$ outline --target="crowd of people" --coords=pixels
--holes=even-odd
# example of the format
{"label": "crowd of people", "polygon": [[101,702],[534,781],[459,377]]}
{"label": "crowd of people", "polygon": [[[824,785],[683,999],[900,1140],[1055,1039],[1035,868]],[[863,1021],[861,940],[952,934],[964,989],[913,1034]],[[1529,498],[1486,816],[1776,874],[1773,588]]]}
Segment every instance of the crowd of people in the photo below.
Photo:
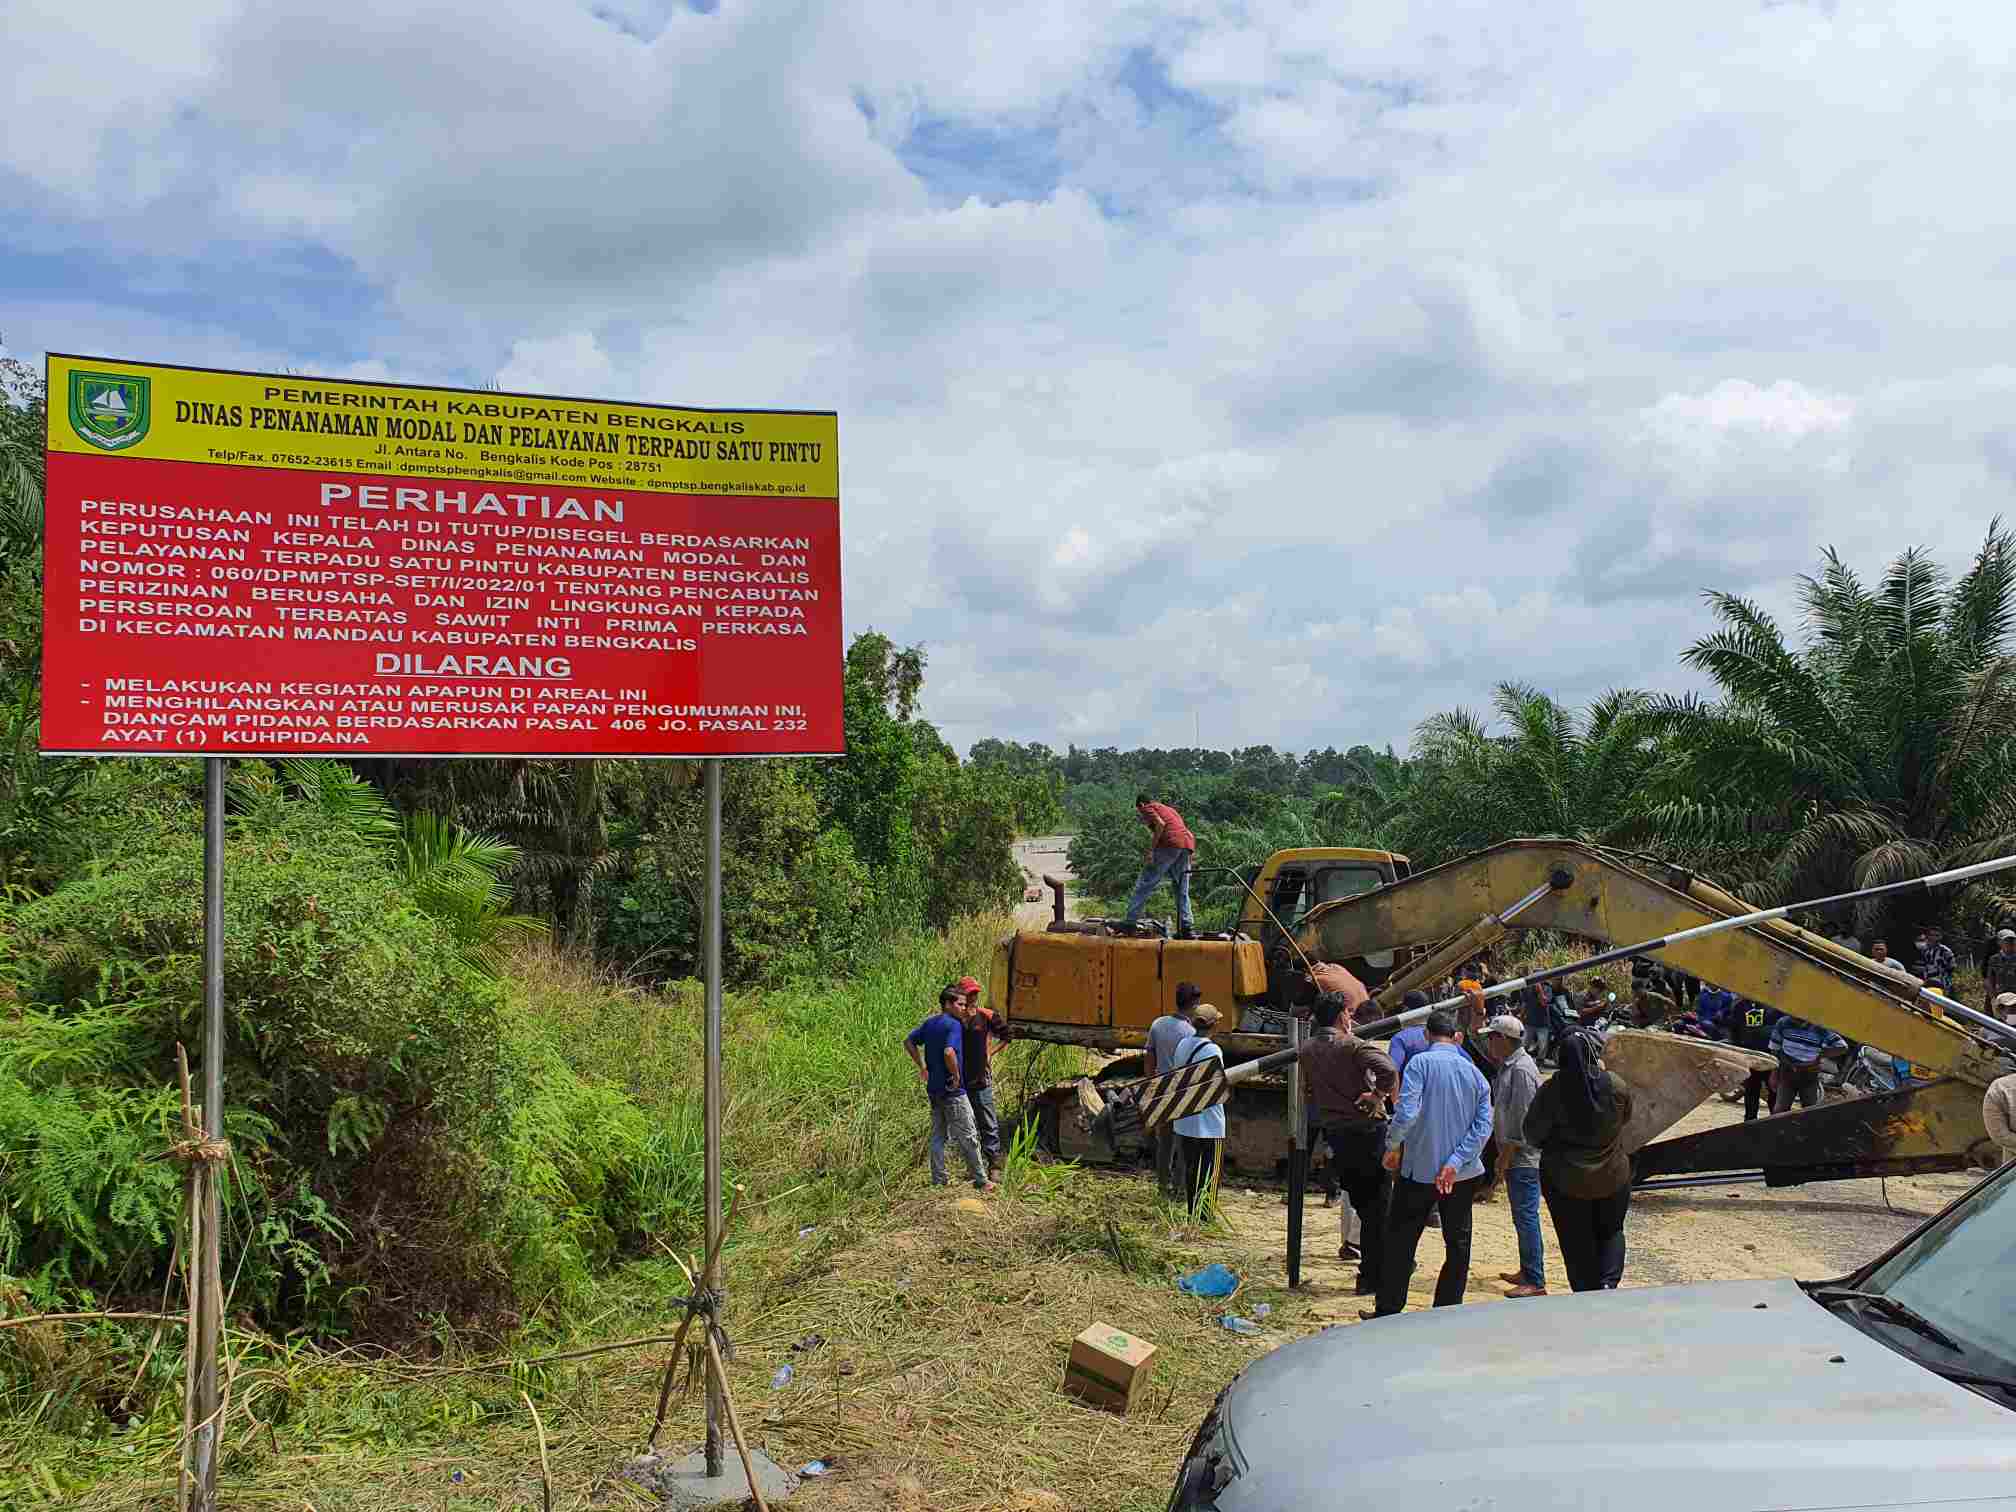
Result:
{"label": "crowd of people", "polygon": [[[1500,1276],[1514,1299],[1547,1295],[1546,1242],[1540,1213],[1544,1202],[1571,1290],[1614,1288],[1622,1277],[1631,1167],[1620,1142],[1631,1111],[1630,1089],[1602,1065],[1604,1032],[1616,999],[1599,981],[1581,998],[1537,993],[1525,1018],[1508,1012],[1487,1018],[1480,963],[1473,963],[1460,1014],[1438,1009],[1382,1047],[1355,1035],[1353,1017],[1367,996],[1355,979],[1330,967],[1313,1011],[1314,1033],[1300,1045],[1313,1148],[1324,1148],[1342,1197],[1340,1258],[1357,1261],[1356,1290],[1374,1301],[1367,1318],[1403,1311],[1422,1239],[1431,1226],[1439,1230],[1444,1252],[1434,1291],[1435,1306],[1460,1304],[1468,1286],[1476,1202],[1488,1189],[1503,1187],[1517,1240],[1520,1268]],[[1555,1074],[1544,1078],[1536,1049],[1546,1049]],[[1426,997],[1414,992],[1405,1006],[1426,1007]]]}
{"label": "crowd of people", "polygon": [[[1607,1036],[1618,1025],[1654,1027],[1768,1054],[1775,1064],[1751,1073],[1743,1090],[1745,1121],[1757,1118],[1767,1090],[1773,1114],[1821,1101],[1821,1063],[1853,1048],[1839,1033],[1639,957],[1625,996],[1598,975],[1579,988],[1542,981],[1520,992],[1509,1011],[1487,1018],[1484,989],[1494,981],[1488,954],[1466,964],[1460,1013],[1437,1008],[1381,1045],[1356,1035],[1357,1016],[1374,1010],[1362,982],[1339,965],[1320,966],[1309,1034],[1299,1045],[1311,1150],[1328,1152],[1326,1206],[1340,1206],[1340,1259],[1357,1262],[1356,1293],[1375,1300],[1366,1319],[1403,1311],[1424,1232],[1438,1228],[1445,1253],[1433,1294],[1435,1307],[1460,1304],[1468,1285],[1475,1205],[1480,1195],[1502,1187],[1516,1236],[1520,1267],[1500,1275],[1512,1299],[1548,1294],[1543,1203],[1571,1291],[1614,1289],[1623,1276],[1632,1164],[1621,1142],[1633,1108],[1629,1085],[1603,1065]],[[931,1106],[929,1161],[933,1185],[949,1184],[947,1150],[956,1146],[974,1188],[993,1192],[1003,1155],[991,1067],[992,1042],[1004,1036],[971,976],[942,988],[937,1011],[908,1035],[906,1044]],[[1155,1162],[1160,1194],[1196,1214],[1214,1199],[1222,1168],[1227,1115],[1221,1102],[1157,1129]],[[1186,981],[1148,1030],[1143,1067],[1150,1076],[1225,1057],[1216,1037],[1224,1016]],[[2016,1024],[2016,930],[2003,929],[1983,973],[1989,1010]],[[1984,1099],[1984,1121],[2003,1158],[2016,1158],[2016,1073],[1996,1080]],[[1930,928],[1917,934],[1917,976],[1950,990],[1953,953]],[[1870,958],[1900,974],[1907,969],[1876,939]],[[1419,990],[1405,994],[1405,1009],[1429,1007]],[[1898,1085],[1909,1084],[1910,1066],[1897,1062]]]}

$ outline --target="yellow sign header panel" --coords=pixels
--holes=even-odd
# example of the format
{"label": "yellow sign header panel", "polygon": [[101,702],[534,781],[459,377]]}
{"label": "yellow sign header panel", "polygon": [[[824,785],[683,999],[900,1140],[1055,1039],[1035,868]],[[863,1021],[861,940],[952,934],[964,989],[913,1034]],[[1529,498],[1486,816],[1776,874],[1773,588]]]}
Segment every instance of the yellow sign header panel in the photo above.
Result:
{"label": "yellow sign header panel", "polygon": [[277,376],[124,362],[49,354],[50,450],[292,470],[487,479],[500,483],[576,485],[682,494],[729,494],[837,498],[837,417],[831,412],[706,410],[476,390]]}

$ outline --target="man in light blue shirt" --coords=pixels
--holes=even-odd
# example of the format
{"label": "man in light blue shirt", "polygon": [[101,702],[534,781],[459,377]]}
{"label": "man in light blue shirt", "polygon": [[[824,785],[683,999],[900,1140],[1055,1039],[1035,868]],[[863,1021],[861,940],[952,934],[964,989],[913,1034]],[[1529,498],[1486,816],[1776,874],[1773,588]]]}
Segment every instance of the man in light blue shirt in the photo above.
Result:
{"label": "man in light blue shirt", "polygon": [[[1385,1167],[1396,1174],[1375,1311],[1364,1316],[1384,1316],[1403,1312],[1420,1239],[1431,1212],[1439,1212],[1446,1255],[1433,1298],[1437,1308],[1461,1303],[1467,1284],[1472,1234],[1472,1206],[1484,1174],[1481,1153],[1494,1123],[1490,1085],[1459,1046],[1460,1034],[1454,1015],[1440,1009],[1425,1020],[1427,1049],[1409,1058],[1402,1079],[1398,1105],[1388,1128]],[[1473,1014],[1482,1017],[1482,992],[1469,992]]]}
{"label": "man in light blue shirt", "polygon": [[[1221,1103],[1174,1122],[1189,1211],[1194,1215],[1215,1198],[1226,1128],[1225,1106]],[[1222,1016],[1214,1005],[1200,1002],[1192,1013],[1195,1033],[1180,1044],[1165,1071],[1214,1059],[1224,1062],[1223,1050],[1211,1038]]]}

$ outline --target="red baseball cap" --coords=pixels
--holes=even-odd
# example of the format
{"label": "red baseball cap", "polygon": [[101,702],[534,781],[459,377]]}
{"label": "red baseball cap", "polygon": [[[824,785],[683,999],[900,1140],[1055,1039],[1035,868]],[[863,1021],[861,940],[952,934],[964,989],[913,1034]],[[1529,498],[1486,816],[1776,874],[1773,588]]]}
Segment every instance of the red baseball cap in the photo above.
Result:
{"label": "red baseball cap", "polygon": [[961,978],[957,985],[961,991],[969,995],[977,994],[982,991],[981,984],[971,976]]}

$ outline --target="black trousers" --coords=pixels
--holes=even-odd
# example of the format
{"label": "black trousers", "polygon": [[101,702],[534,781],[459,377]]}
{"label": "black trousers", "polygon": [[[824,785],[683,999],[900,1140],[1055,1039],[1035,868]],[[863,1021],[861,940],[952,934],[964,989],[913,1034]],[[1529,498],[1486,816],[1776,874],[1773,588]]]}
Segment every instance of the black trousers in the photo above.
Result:
{"label": "black trousers", "polygon": [[1594,1199],[1571,1197],[1556,1190],[1543,1174],[1542,1190],[1556,1232],[1558,1245],[1571,1289],[1577,1292],[1616,1288],[1621,1280],[1626,1254],[1624,1227],[1632,1192],[1628,1185],[1613,1195]]}
{"label": "black trousers", "polygon": [[1329,1146],[1331,1167],[1341,1184],[1345,1196],[1361,1221],[1359,1286],[1376,1286],[1382,1270],[1386,1227],[1386,1195],[1387,1173],[1383,1170],[1384,1131],[1380,1127],[1363,1130],[1325,1128],[1323,1132]]}
{"label": "black trousers", "polygon": [[1768,1085],[1772,1074],[1771,1070],[1752,1070],[1746,1079],[1743,1090],[1746,1122],[1755,1120],[1758,1116],[1761,1097]]}
{"label": "black trousers", "polygon": [[1376,1313],[1381,1316],[1403,1312],[1420,1240],[1431,1212],[1439,1212],[1445,1256],[1434,1294],[1434,1307],[1452,1306],[1461,1303],[1467,1286],[1472,1239],[1472,1209],[1482,1176],[1457,1182],[1448,1197],[1438,1194],[1434,1186],[1401,1176],[1394,1179],[1383,1258],[1377,1285]]}
{"label": "black trousers", "polygon": [[1195,1215],[1205,1199],[1212,1194],[1223,1143],[1222,1139],[1178,1136],[1179,1157],[1184,1167],[1184,1187],[1189,1211]]}

